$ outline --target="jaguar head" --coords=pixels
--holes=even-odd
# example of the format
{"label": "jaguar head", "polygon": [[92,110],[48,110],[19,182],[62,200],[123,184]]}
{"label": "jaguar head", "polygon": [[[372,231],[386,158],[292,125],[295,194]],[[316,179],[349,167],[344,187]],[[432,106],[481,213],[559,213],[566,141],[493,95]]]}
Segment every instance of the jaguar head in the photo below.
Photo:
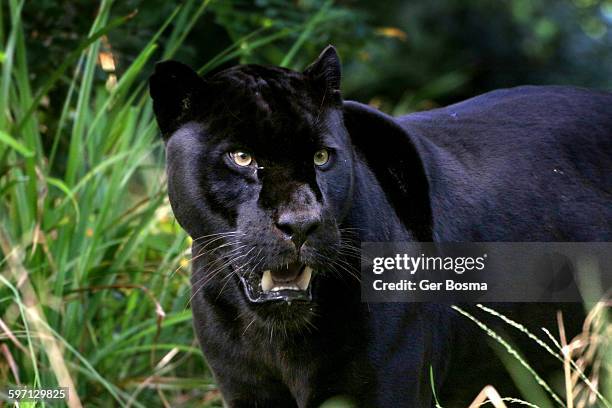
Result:
{"label": "jaguar head", "polygon": [[356,248],[350,239],[351,232],[340,228],[350,205],[353,185],[353,153],[347,132],[343,124],[339,58],[334,48],[329,45],[305,71],[299,72],[281,68],[255,65],[241,65],[202,78],[182,63],[170,61],[159,63],[150,81],[150,88],[156,116],[166,147],[169,198],[177,220],[193,239],[193,258],[202,258],[200,270],[194,271],[194,291],[207,290],[206,284],[222,292],[232,280],[239,287],[244,301],[254,307],[258,305],[301,305],[307,309],[317,301],[318,288],[325,280],[357,274],[345,257],[355,255]]}

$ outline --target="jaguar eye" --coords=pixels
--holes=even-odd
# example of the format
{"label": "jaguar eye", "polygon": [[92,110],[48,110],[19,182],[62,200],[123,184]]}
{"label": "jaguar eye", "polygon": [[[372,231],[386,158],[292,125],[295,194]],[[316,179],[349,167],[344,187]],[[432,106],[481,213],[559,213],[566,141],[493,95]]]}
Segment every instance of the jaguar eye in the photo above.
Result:
{"label": "jaguar eye", "polygon": [[314,155],[313,160],[315,165],[320,166],[325,165],[329,160],[329,151],[326,149],[321,149],[317,151],[316,151]]}
{"label": "jaguar eye", "polygon": [[240,151],[237,151],[229,153],[230,158],[238,165],[242,167],[245,167],[250,165],[253,161],[253,160],[252,156],[248,153]]}

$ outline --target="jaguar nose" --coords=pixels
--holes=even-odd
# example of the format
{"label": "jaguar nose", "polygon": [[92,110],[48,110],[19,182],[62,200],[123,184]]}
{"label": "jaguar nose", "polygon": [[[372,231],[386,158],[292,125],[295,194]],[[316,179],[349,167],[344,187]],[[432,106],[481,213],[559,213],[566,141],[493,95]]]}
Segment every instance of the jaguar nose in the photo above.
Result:
{"label": "jaguar nose", "polygon": [[312,235],[320,225],[320,219],[316,214],[308,212],[288,212],[280,215],[276,223],[276,227],[288,237],[292,240],[298,251],[311,234]]}

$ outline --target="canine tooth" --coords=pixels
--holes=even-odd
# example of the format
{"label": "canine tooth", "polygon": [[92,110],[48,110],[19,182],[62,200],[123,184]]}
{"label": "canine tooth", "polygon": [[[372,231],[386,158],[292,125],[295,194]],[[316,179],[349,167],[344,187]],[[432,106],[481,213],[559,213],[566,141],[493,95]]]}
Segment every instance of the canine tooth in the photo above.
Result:
{"label": "canine tooth", "polygon": [[304,291],[308,288],[312,275],[312,268],[308,266],[307,265],[299,278],[300,279],[296,282],[299,289]]}
{"label": "canine tooth", "polygon": [[262,276],[261,283],[261,285],[262,291],[267,292],[274,288],[274,283],[271,275],[271,271],[269,270],[265,270]]}

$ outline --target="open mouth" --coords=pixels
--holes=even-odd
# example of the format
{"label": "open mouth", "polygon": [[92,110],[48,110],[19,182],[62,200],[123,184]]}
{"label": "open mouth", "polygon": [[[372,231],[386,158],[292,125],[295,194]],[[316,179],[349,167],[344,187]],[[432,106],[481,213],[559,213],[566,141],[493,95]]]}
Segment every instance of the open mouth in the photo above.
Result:
{"label": "open mouth", "polygon": [[266,270],[260,274],[251,274],[248,276],[239,275],[247,298],[252,302],[259,303],[282,300],[287,302],[298,301],[312,301],[311,282],[313,275],[313,270],[310,266],[299,263],[292,263],[278,268]]}

